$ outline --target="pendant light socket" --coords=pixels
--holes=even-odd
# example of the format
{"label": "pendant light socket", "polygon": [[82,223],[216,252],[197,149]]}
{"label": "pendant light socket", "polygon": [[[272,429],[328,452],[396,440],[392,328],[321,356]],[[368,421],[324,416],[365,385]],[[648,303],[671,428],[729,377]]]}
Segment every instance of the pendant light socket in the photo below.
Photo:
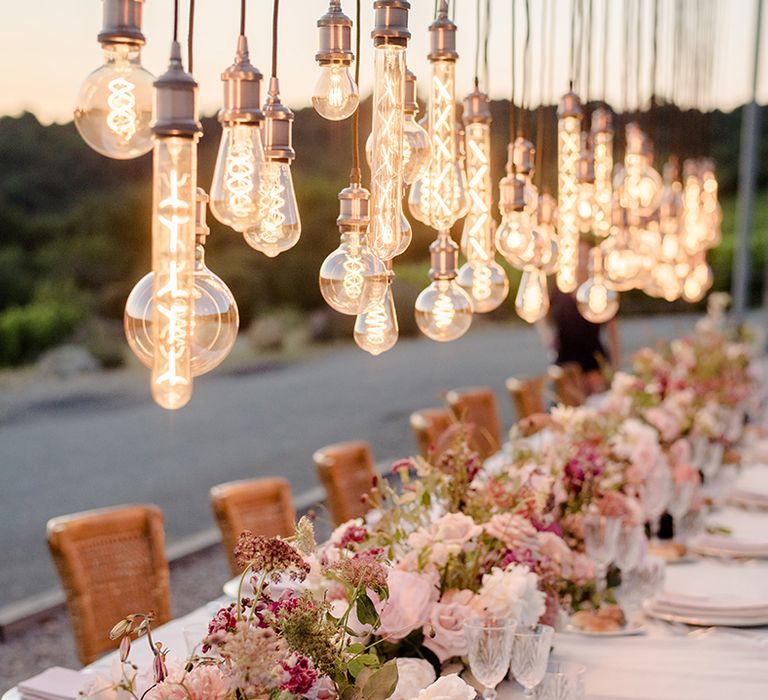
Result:
{"label": "pendant light socket", "polygon": [[295,158],[295,151],[292,145],[292,132],[294,113],[280,101],[279,92],[279,80],[274,76],[270,81],[270,88],[268,98],[263,110],[262,134],[263,138],[264,152],[267,157],[274,161],[289,162]]}
{"label": "pendant light socket", "polygon": [[102,45],[114,45],[118,44],[140,46],[147,42],[142,30],[143,8],[144,0],[103,0],[103,26],[97,38]]}
{"label": "pendant light socket", "polygon": [[172,45],[169,69],[154,82],[155,94],[155,121],[152,127],[153,135],[161,137],[197,138],[203,131],[198,119],[197,102],[197,92],[198,84],[190,74],[184,70],[181,58],[181,48],[179,43],[174,41]]}
{"label": "pendant light socket", "polygon": [[371,34],[375,46],[406,46],[411,36],[408,26],[409,11],[411,6],[407,0],[375,0],[373,6],[375,13],[374,28]]}
{"label": "pendant light socket", "polygon": [[331,63],[342,64],[349,67],[355,58],[352,48],[351,32],[353,24],[351,19],[342,11],[339,0],[332,0],[326,13],[316,22],[319,30],[319,49],[315,56],[315,60],[322,66]]}
{"label": "pendant light socket", "polygon": [[264,116],[260,108],[261,102],[261,82],[263,77],[260,71],[250,63],[247,38],[241,34],[238,38],[237,51],[234,62],[221,75],[224,91],[223,108],[219,111],[218,118],[219,122],[226,123],[258,124],[262,121]]}
{"label": "pendant light socket", "polygon": [[490,107],[490,99],[488,95],[482,92],[476,90],[465,97],[464,104],[463,121],[465,125],[476,123],[491,124],[492,118]]}

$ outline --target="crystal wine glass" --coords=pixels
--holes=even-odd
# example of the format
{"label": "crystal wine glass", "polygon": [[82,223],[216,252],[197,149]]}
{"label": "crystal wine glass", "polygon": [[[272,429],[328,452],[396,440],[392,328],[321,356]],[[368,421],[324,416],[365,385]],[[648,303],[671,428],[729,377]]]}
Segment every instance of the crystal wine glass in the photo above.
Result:
{"label": "crystal wine glass", "polygon": [[547,625],[538,624],[530,628],[524,628],[515,632],[511,658],[510,669],[516,680],[524,689],[525,698],[534,698],[534,690],[542,680],[545,675],[554,633],[554,629]]}
{"label": "crystal wine glass", "polygon": [[698,484],[690,481],[686,481],[681,483],[675,483],[673,487],[671,496],[667,507],[667,511],[672,517],[674,525],[674,536],[675,540],[682,541],[681,535],[682,531],[681,523],[689,509],[697,488]]}
{"label": "crystal wine glass", "polygon": [[658,532],[661,516],[663,515],[668,504],[672,489],[672,477],[670,468],[665,462],[659,462],[650,473],[645,484],[642,495],[642,501],[646,517],[650,523],[650,535],[652,539]]}
{"label": "crystal wine glass", "polygon": [[629,623],[637,617],[643,604],[654,597],[662,588],[665,576],[665,563],[663,559],[656,557],[647,557],[637,566],[632,569],[622,573],[622,584],[617,594],[621,606]]}
{"label": "crystal wine glass", "polygon": [[515,620],[486,617],[477,617],[466,620],[464,624],[464,633],[467,641],[468,657],[471,672],[477,681],[483,685],[483,697],[487,700],[494,700],[496,696],[496,686],[502,681],[508,670],[516,624]]}
{"label": "crystal wine glass", "polygon": [[588,515],[584,519],[584,526],[586,553],[595,565],[596,575],[596,586],[598,595],[602,598],[605,592],[607,571],[608,567],[613,561],[616,555],[619,536],[621,529],[621,520],[593,513]]}
{"label": "crystal wine glass", "polygon": [[572,662],[550,662],[545,675],[537,689],[536,700],[582,700],[585,696],[585,689],[584,678],[586,669],[584,665]]}
{"label": "crystal wine glass", "polygon": [[640,525],[622,526],[619,535],[614,562],[622,571],[629,570],[638,565],[645,556],[647,552],[647,540],[645,536],[644,528]]}

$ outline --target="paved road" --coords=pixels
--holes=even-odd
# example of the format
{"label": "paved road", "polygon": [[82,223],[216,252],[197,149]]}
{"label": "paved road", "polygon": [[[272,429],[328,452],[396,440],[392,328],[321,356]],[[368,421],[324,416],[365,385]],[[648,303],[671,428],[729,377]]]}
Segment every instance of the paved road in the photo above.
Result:
{"label": "paved road", "polygon": [[[378,460],[411,454],[414,449],[407,422],[410,411],[438,404],[437,393],[457,386],[488,385],[496,389],[506,426],[511,423],[512,413],[504,391],[504,378],[543,372],[548,361],[533,329],[519,325],[475,328],[462,340],[445,345],[423,340],[405,340],[380,358],[373,358],[351,346],[344,346],[302,363],[265,372],[220,373],[197,380],[193,402],[180,412],[165,412],[151,404],[144,374],[136,372],[84,378],[52,388],[36,387],[1,397],[0,410],[0,606],[53,587],[57,584],[44,541],[45,522],[52,516],[90,508],[129,502],[154,502],[164,509],[170,543],[214,526],[206,494],[212,485],[226,480],[275,474],[287,476],[297,495],[317,485],[310,455],[320,446],[344,439],[368,439]],[[627,353],[656,339],[679,335],[692,327],[692,316],[625,320],[621,334]]]}

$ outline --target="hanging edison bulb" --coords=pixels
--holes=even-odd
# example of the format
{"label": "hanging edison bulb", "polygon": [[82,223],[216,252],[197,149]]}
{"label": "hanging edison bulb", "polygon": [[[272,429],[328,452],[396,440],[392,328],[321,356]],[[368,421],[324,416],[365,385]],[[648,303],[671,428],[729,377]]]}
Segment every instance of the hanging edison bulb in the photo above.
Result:
{"label": "hanging edison bulb", "polygon": [[604,269],[606,281],[610,287],[618,291],[627,291],[635,287],[642,270],[642,260],[635,249],[634,236],[634,230],[629,224],[628,214],[615,196],[612,211],[612,224],[609,236],[600,244],[603,251]]}
{"label": "hanging edison bulb", "polygon": [[103,0],[103,27],[97,38],[104,50],[104,64],[87,77],[80,90],[74,114],[74,123],[83,140],[93,149],[102,155],[117,159],[131,159],[148,153],[152,148],[151,120],[152,116],[152,85],[155,77],[141,66],[140,52],[146,40],[142,32],[142,13],[144,0]]}
{"label": "hanging edison bulb", "polygon": [[315,57],[321,69],[321,74],[314,88],[312,98],[313,106],[319,115],[326,119],[334,121],[346,119],[356,111],[359,103],[359,91],[350,71],[351,64],[355,59],[351,46],[351,34],[352,20],[344,14],[341,8],[340,0],[330,0],[328,11],[317,22],[319,33],[319,50]]}
{"label": "hanging edison bulb", "polygon": [[510,173],[510,167],[517,177],[523,181],[524,185],[523,191],[526,211],[531,215],[531,224],[535,226],[536,218],[536,210],[538,202],[538,190],[533,181],[535,157],[535,149],[531,142],[518,135],[512,144],[508,144],[508,155],[507,172]]}
{"label": "hanging edison bulb", "polygon": [[456,124],[455,130],[456,134],[456,145],[455,150],[457,157],[454,166],[455,173],[454,178],[454,202],[453,209],[457,220],[465,217],[469,211],[471,204],[466,164],[465,132],[462,124],[459,120]]}
{"label": "hanging edison bulb", "polygon": [[622,204],[633,215],[641,217],[650,215],[657,209],[661,195],[662,187],[662,180],[660,175],[653,167],[653,147],[650,140],[635,123],[629,123],[626,129],[626,149],[624,167],[624,177],[621,187]]}
{"label": "hanging edison bulb", "polygon": [[593,156],[591,151],[586,145],[582,150],[582,154],[578,161],[577,168],[577,185],[578,189],[576,209],[576,220],[579,232],[584,235],[593,231],[598,210],[595,195],[595,173]]}
{"label": "hanging edison bulb", "polygon": [[634,228],[634,240],[635,248],[642,264],[641,272],[635,285],[650,296],[659,298],[663,297],[663,290],[656,284],[653,269],[659,264],[662,250],[662,237],[658,210],[653,214],[646,217],[636,217],[637,222]]}
{"label": "hanging edison bulb", "polygon": [[707,224],[701,203],[702,193],[699,165],[695,160],[687,159],[683,165],[684,179],[683,190],[684,212],[683,241],[686,252],[690,255],[694,255],[704,248],[704,242],[707,237]]}
{"label": "hanging edison bulb", "polygon": [[578,287],[576,294],[576,300],[579,311],[584,318],[593,323],[605,323],[615,316],[619,307],[619,295],[614,289],[610,288],[606,282],[604,275],[602,251],[600,246],[595,246],[590,252],[589,276],[587,280]]}
{"label": "hanging edison bulb", "polygon": [[612,179],[614,170],[613,147],[614,134],[612,112],[606,107],[597,107],[591,115],[591,134],[593,146],[594,178],[594,200],[595,204],[593,233],[599,237],[604,238],[609,235],[612,219],[613,193]]}
{"label": "hanging edison bulb", "polygon": [[374,254],[382,260],[392,259],[400,245],[402,198],[404,104],[405,100],[405,51],[410,34],[408,30],[408,12],[411,5],[403,0],[376,0],[374,4],[375,14],[375,27],[372,33],[374,44],[374,90],[372,107],[371,204],[371,221],[369,229],[369,244]]}
{"label": "hanging edison bulb", "polygon": [[458,255],[458,246],[450,237],[448,230],[440,231],[437,238],[430,246],[431,262],[430,276],[432,283],[420,293],[415,303],[415,317],[418,327],[427,337],[440,342],[452,341],[464,335],[471,325],[473,309],[470,297],[456,282],[456,262]]}
{"label": "hanging edison bulb", "polygon": [[534,323],[544,318],[548,311],[550,305],[546,274],[542,269],[533,266],[529,266],[524,269],[515,300],[515,308],[518,316],[529,323]]}
{"label": "hanging edison bulb", "polygon": [[279,83],[277,77],[271,77],[268,101],[263,108],[264,119],[263,130],[265,159],[258,194],[258,223],[244,231],[244,238],[247,244],[271,258],[295,246],[301,236],[301,223],[291,171],[291,163],[295,156],[292,141],[293,112],[281,103],[279,95]]}
{"label": "hanging edison bulb", "polygon": [[706,232],[702,243],[705,248],[713,248],[720,244],[722,237],[721,231],[722,215],[722,210],[718,200],[718,184],[714,172],[714,162],[710,159],[706,158],[701,160],[700,165],[701,189],[701,207],[703,216],[706,223]]}
{"label": "hanging edison bulb", "polygon": [[500,197],[499,208],[502,219],[501,225],[496,229],[495,242],[497,250],[512,266],[521,269],[533,263],[536,251],[536,234],[532,225],[531,216],[525,205],[524,192],[525,185],[522,179],[511,173],[508,167],[506,176],[500,181],[499,186]]}
{"label": "hanging edison bulb", "polygon": [[188,402],[192,393],[191,344],[195,256],[195,224],[197,157],[197,143],[201,133],[201,127],[197,117],[197,82],[183,69],[179,44],[173,41],[169,69],[155,81],[155,122],[152,128],[154,136],[152,230],[152,270],[154,275],[151,328],[153,352],[151,386],[153,399],[165,409],[179,409]]}
{"label": "hanging edison bulb", "polygon": [[[239,324],[239,313],[233,294],[222,280],[206,266],[204,245],[210,232],[206,222],[208,196],[201,188],[197,188],[196,202],[195,255],[192,323],[191,338],[191,376],[200,376],[217,367],[229,354],[236,340]],[[146,366],[151,368],[154,350],[152,329],[154,274],[150,272],[139,281],[128,297],[124,315],[124,329],[129,346],[138,359]]]}
{"label": "hanging edison bulb", "polygon": [[365,309],[369,299],[372,281],[385,278],[385,271],[383,265],[371,252],[366,239],[366,232],[369,221],[369,192],[357,183],[353,183],[339,193],[340,207],[340,214],[337,220],[341,235],[340,245],[324,260],[319,273],[319,285],[323,297],[330,307],[343,314],[357,315]]}
{"label": "hanging edison bulb", "polygon": [[363,312],[358,315],[354,327],[354,338],[357,346],[375,356],[392,348],[398,340],[399,330],[392,289],[394,274],[391,261],[387,261],[385,274],[372,282],[369,300]]}
{"label": "hanging edison bulb", "polygon": [[691,260],[689,273],[685,278],[683,284],[683,298],[690,303],[695,303],[702,300],[713,284],[713,275],[711,267],[707,264],[705,252],[701,251]]}
{"label": "hanging edison bulb", "polygon": [[260,107],[260,90],[262,74],[250,63],[246,36],[238,37],[238,47],[234,62],[221,75],[224,92],[223,109],[219,112],[218,119],[222,126],[222,135],[211,187],[211,212],[217,220],[241,234],[259,223],[260,209],[257,199],[261,183],[264,155],[261,133],[261,124],[263,117]]}
{"label": "hanging edison bulb", "polygon": [[458,272],[457,283],[470,295],[475,312],[484,313],[497,309],[509,293],[509,283],[506,273],[494,259],[494,233],[495,223],[491,215],[492,201],[492,185],[490,169],[490,130],[491,118],[489,97],[483,93],[475,91],[466,98],[464,113],[467,160],[466,165],[471,206],[464,223],[462,245],[467,261]]}
{"label": "hanging edison bulb", "polygon": [[577,172],[581,143],[580,131],[583,114],[580,100],[574,92],[567,92],[558,107],[558,211],[559,217],[558,238],[560,254],[557,272],[557,286],[564,293],[573,292],[577,286],[577,275],[579,248],[579,228],[577,218],[578,190]]}
{"label": "hanging edison bulb", "polygon": [[557,219],[556,201],[549,193],[545,192],[539,197],[537,209],[536,243],[537,247],[533,260],[534,264],[542,269],[547,276],[556,272],[559,256],[559,248],[555,226]]}
{"label": "hanging edison bulb", "polygon": [[416,119],[418,112],[418,106],[416,90],[416,77],[410,70],[406,70],[404,114],[404,133],[403,180],[406,185],[410,185],[425,175],[428,171],[431,158],[431,149],[428,131]]}

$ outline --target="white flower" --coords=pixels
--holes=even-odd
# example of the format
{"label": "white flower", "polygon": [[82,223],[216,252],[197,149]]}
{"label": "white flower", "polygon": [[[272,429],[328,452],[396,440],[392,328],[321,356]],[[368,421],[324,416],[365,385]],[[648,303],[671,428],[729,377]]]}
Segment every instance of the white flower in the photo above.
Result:
{"label": "white flower", "polygon": [[[353,633],[349,637],[351,644],[356,642],[365,643],[372,632],[374,628],[369,624],[364,624],[359,621],[357,614],[356,605],[350,612],[346,624],[347,628]],[[348,602],[344,599],[331,600],[330,607],[331,614],[337,619],[342,619],[346,613],[349,607]]]}
{"label": "white flower", "polygon": [[432,664],[422,659],[412,658],[397,658],[396,662],[398,674],[398,680],[396,688],[388,700],[412,700],[418,696],[420,692],[435,681],[436,675]]}
{"label": "white flower", "polygon": [[477,601],[480,607],[489,615],[496,618],[507,618],[512,619],[523,625],[534,625],[545,611],[545,594],[537,589],[538,576],[524,566],[513,564],[504,569],[495,566],[489,574],[484,574]]}
{"label": "white flower", "polygon": [[473,700],[476,696],[476,691],[464,681],[456,674],[450,674],[441,677],[430,686],[422,690],[418,695],[418,700]]}

